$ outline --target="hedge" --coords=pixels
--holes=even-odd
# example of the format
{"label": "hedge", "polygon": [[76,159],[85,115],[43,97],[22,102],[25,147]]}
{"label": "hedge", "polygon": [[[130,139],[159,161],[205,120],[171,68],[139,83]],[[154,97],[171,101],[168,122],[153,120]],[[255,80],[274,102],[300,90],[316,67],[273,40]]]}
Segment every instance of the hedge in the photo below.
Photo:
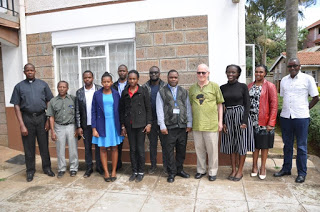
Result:
{"label": "hedge", "polygon": [[[320,103],[319,101],[315,107],[310,110],[310,121],[308,137],[308,141],[310,142],[310,141],[317,145],[320,149]],[[280,115],[282,108],[283,99],[278,94],[278,108],[277,125],[280,129],[281,128],[280,123]],[[318,87],[318,90],[320,90],[320,87]],[[308,99],[311,100],[311,98]]]}

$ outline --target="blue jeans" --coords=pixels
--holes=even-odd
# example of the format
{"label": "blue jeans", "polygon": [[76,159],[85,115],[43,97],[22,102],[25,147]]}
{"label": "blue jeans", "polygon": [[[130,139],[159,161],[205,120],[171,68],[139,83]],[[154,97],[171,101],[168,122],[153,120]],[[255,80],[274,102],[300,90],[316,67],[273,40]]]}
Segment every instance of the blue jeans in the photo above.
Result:
{"label": "blue jeans", "polygon": [[281,117],[280,119],[282,134],[284,145],[283,152],[284,150],[284,161],[282,169],[283,171],[287,172],[291,171],[292,165],[293,149],[294,139],[295,135],[297,142],[297,153],[296,164],[299,176],[307,176],[307,147],[308,129],[310,121],[310,118],[300,118],[294,119]]}

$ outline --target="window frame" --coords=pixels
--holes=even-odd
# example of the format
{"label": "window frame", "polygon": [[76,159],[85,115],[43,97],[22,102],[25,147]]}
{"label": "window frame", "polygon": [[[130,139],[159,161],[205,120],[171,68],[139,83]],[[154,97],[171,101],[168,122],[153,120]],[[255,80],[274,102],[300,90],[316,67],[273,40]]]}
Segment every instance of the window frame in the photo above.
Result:
{"label": "window frame", "polygon": [[[110,61],[109,44],[116,43],[133,43],[133,55],[134,69],[136,69],[136,43],[134,38],[130,39],[121,39],[102,41],[93,42],[79,43],[63,45],[60,45],[54,46],[53,56],[54,62],[54,68],[55,85],[60,81],[60,72],[58,69],[58,63],[57,58],[58,60],[57,50],[61,48],[73,47],[77,47],[78,51],[78,64],[79,88],[83,87],[82,73],[86,70],[80,70],[82,69],[81,64],[81,60],[88,59],[106,58],[106,71],[110,73],[109,67]],[[105,56],[86,57],[82,57],[81,54],[81,48],[84,47],[98,46],[102,46],[103,44],[105,47]],[[56,86],[53,87],[55,87],[55,92],[58,93]]]}

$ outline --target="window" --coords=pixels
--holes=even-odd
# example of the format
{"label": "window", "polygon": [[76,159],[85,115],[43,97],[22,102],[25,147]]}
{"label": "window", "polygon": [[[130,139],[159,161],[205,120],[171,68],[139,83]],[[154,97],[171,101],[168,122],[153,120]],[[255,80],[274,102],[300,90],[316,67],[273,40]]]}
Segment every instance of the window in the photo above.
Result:
{"label": "window", "polygon": [[101,85],[101,77],[106,71],[112,74],[114,83],[118,78],[117,69],[119,65],[124,64],[128,67],[129,70],[135,68],[135,48],[134,43],[131,39],[126,41],[112,41],[95,44],[80,44],[72,46],[68,46],[56,47],[57,68],[57,72],[58,81],[63,80],[67,81],[69,84],[69,93],[74,95],[77,89],[83,86],[82,79],[82,73],[87,70],[91,70],[94,74],[94,83]]}
{"label": "window", "polygon": [[318,85],[318,79],[317,72],[319,71],[313,70],[306,70],[302,71],[302,72],[307,74],[311,76],[315,79],[316,84]]}

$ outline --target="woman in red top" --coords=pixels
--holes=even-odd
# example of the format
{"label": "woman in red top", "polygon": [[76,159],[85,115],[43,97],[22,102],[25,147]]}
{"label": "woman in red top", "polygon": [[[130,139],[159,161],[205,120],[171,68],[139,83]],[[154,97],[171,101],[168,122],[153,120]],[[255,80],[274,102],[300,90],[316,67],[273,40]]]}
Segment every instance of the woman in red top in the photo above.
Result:
{"label": "woman in red top", "polygon": [[[274,129],[276,121],[278,106],[277,93],[275,85],[265,79],[267,72],[267,67],[263,65],[258,65],[255,70],[255,81],[248,85],[251,106],[250,107],[250,116],[253,123],[254,128],[255,150],[253,154],[253,164],[251,176],[253,177],[258,175],[261,180],[265,179],[266,175],[266,170],[265,166],[268,154],[268,149],[273,148],[274,138]],[[257,163],[259,155],[261,149],[261,167],[259,171]]]}
{"label": "woman in red top", "polygon": [[138,84],[139,77],[139,73],[135,70],[131,70],[128,74],[128,79],[129,87],[123,90],[120,101],[120,122],[122,126],[122,135],[128,135],[128,137],[130,148],[130,155],[132,170],[132,174],[129,179],[129,181],[134,181],[139,182],[143,179],[144,175],[145,163],[145,147],[144,149],[145,134],[147,134],[151,131],[152,115],[149,94],[147,90]]}

